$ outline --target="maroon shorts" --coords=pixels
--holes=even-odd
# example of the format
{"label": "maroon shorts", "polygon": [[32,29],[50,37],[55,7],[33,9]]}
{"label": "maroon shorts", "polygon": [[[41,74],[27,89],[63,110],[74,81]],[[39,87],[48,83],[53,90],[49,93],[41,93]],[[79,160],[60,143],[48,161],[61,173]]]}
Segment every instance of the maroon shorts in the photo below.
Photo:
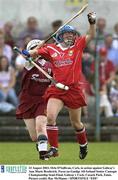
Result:
{"label": "maroon shorts", "polygon": [[62,90],[59,89],[54,86],[52,86],[48,88],[44,97],[46,100],[47,102],[49,98],[56,98],[62,100],[65,106],[67,106],[69,108],[76,109],[87,105],[84,93],[83,92],[81,88],[80,90],[80,87],[76,85],[77,86],[70,86],[68,91]]}
{"label": "maroon shorts", "polygon": [[19,105],[19,106],[16,111],[16,118],[19,119],[26,119],[35,118],[40,115],[46,115],[46,103],[36,103],[38,104],[34,104],[27,108],[26,109],[27,105],[28,104]]}

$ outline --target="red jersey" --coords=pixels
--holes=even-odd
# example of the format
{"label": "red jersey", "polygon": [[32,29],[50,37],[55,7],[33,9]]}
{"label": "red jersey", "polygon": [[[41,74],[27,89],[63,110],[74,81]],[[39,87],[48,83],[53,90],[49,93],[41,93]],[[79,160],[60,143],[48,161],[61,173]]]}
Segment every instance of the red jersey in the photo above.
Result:
{"label": "red jersey", "polygon": [[[99,65],[99,73],[100,77],[99,75],[100,85],[102,85],[106,82],[105,81],[109,79],[110,77],[111,72],[115,72],[115,68],[113,64],[110,60],[107,60],[104,62],[101,61]],[[91,66],[91,71],[94,72],[95,70],[95,63],[93,62]]]}
{"label": "red jersey", "polygon": [[[23,108],[23,111],[27,111],[25,110],[28,109],[34,104],[42,103],[44,100],[42,96],[43,96],[46,90],[50,83],[50,80],[45,77],[36,67],[31,68],[33,69],[27,70],[28,69],[24,68],[22,79],[21,90],[19,97],[20,103],[19,108],[20,106],[22,110]],[[52,68],[51,63],[47,62],[43,59],[39,59],[36,63],[49,74],[51,74],[52,70]]]}
{"label": "red jersey", "polygon": [[53,77],[58,81],[56,82],[60,82],[66,85],[79,84],[81,80],[82,72],[82,62],[81,64],[82,58],[82,54],[86,44],[85,36],[81,37],[78,37],[76,40],[75,44],[69,48],[63,48],[59,43],[58,45],[54,44],[50,44],[46,45],[38,50],[38,53],[43,57],[49,59],[52,64],[53,68]]}

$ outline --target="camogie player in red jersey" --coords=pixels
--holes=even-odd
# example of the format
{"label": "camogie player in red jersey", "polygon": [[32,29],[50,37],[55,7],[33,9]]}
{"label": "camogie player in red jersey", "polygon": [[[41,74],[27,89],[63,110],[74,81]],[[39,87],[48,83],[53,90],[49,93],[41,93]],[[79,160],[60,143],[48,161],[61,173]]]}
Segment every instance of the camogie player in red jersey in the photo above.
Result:
{"label": "camogie player in red jersey", "polygon": [[[47,123],[46,110],[46,103],[43,97],[44,94],[46,90],[50,83],[50,80],[45,77],[38,69],[28,62],[26,62],[23,73],[21,88],[21,93],[20,91],[19,99],[20,103],[16,111],[16,117],[19,119],[23,119],[29,132],[30,136],[32,140],[33,141],[37,142],[37,149],[39,152],[39,158],[46,161],[46,157],[43,155],[47,153],[47,134],[46,127]],[[51,64],[40,57],[35,60],[35,61],[39,66],[50,74],[51,74],[52,70],[52,68]],[[33,40],[29,42],[27,46],[27,50],[29,50],[37,46],[41,41],[39,40]]]}
{"label": "camogie player in red jersey", "polygon": [[58,44],[47,44],[42,47],[39,46],[35,49],[28,52],[30,56],[34,57],[40,55],[45,58],[49,60],[52,64],[53,68],[53,77],[59,82],[69,87],[68,91],[57,89],[53,84],[48,88],[46,92],[45,97],[47,101],[47,115],[48,125],[47,130],[48,136],[48,140],[51,146],[51,147],[47,154],[51,157],[56,155],[58,151],[58,129],[56,125],[56,119],[63,106],[66,106],[69,112],[70,121],[72,125],[75,130],[77,141],[80,147],[79,158],[83,160],[86,156],[88,151],[86,134],[85,127],[81,121],[81,107],[86,106],[86,102],[82,87],[83,84],[82,79],[82,54],[85,47],[88,42],[94,37],[95,33],[95,27],[96,17],[95,13],[92,12],[88,14],[88,20],[90,24],[90,27],[87,34],[83,36],[78,37],[76,30],[70,25],[66,25],[60,29],[60,30],[57,34],[56,39],[57,37]]}

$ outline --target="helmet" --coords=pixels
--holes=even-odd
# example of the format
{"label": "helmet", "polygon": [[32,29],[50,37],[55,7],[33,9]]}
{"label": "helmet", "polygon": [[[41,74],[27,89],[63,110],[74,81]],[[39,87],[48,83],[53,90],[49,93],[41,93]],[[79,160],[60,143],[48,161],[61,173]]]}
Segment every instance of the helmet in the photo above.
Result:
{"label": "helmet", "polygon": [[100,47],[99,54],[103,56],[107,55],[107,49],[104,47],[102,47],[101,49]]}
{"label": "helmet", "polygon": [[67,32],[71,32],[75,34],[77,33],[74,27],[73,27],[69,25],[65,25],[65,26],[61,28],[59,32],[57,33],[56,37],[57,41],[61,43],[62,41],[63,43],[63,39],[62,35]]}
{"label": "helmet", "polygon": [[26,48],[28,51],[35,47],[39,45],[42,41],[38,39],[33,39],[35,40],[32,40],[28,43]]}

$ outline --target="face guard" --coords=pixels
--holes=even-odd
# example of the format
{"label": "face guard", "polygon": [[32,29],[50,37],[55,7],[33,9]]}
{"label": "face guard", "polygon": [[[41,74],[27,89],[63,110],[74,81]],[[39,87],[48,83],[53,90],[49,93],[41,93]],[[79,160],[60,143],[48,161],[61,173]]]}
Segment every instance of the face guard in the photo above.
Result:
{"label": "face guard", "polygon": [[67,32],[69,33],[65,33],[61,36],[63,36],[63,42],[64,42],[66,46],[70,46],[74,45],[75,40],[76,36],[76,34],[71,32]]}
{"label": "face guard", "polygon": [[68,25],[67,25],[63,27],[62,27],[56,36],[56,38],[59,43],[63,43],[63,42],[68,46],[70,46],[74,44],[77,32],[76,31],[72,26]]}

